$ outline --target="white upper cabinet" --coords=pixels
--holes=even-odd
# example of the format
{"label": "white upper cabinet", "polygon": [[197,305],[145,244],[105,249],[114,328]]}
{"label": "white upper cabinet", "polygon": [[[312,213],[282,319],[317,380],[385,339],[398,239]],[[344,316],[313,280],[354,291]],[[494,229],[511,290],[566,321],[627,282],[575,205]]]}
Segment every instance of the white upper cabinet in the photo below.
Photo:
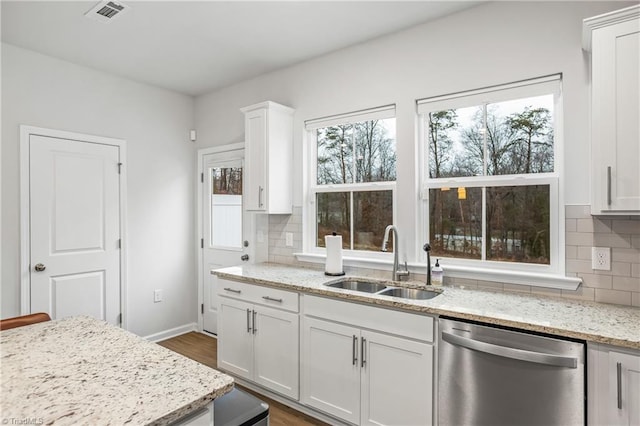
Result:
{"label": "white upper cabinet", "polygon": [[245,115],[245,184],[244,189],[246,210],[275,214],[292,214],[292,157],[293,109],[273,102],[267,101],[240,109]]}
{"label": "white upper cabinet", "polygon": [[583,20],[583,49],[591,53],[591,164],[592,169],[591,196],[591,211],[592,215],[618,214],[627,215],[640,213],[640,118],[640,6],[633,6],[628,8]]}

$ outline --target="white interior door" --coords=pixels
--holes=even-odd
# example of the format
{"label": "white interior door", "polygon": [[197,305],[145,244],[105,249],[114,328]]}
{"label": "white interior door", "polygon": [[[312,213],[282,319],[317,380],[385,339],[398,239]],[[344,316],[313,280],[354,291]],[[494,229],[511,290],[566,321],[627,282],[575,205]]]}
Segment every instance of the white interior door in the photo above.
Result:
{"label": "white interior door", "polygon": [[120,193],[119,168],[120,148],[117,146],[30,134],[29,142],[30,306],[31,312],[48,312],[53,319],[74,315],[88,315],[117,325],[120,321]]}
{"label": "white interior door", "polygon": [[217,335],[218,323],[217,307],[218,303],[218,295],[216,289],[217,278],[209,272],[213,269],[237,265],[249,260],[251,250],[248,239],[250,222],[249,217],[243,206],[243,161],[244,149],[203,155],[203,191],[202,195],[203,217],[203,239],[202,243],[203,257],[203,330]]}

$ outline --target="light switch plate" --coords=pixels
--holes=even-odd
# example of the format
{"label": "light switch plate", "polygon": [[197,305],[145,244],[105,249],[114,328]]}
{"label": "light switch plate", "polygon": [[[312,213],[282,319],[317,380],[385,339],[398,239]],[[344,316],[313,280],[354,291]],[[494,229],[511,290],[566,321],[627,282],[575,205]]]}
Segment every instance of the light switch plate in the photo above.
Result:
{"label": "light switch plate", "polygon": [[607,271],[611,270],[611,249],[608,247],[592,247],[592,269],[597,270],[605,270]]}
{"label": "light switch plate", "polygon": [[286,232],[285,235],[285,245],[288,247],[293,247],[293,233],[289,232]]}
{"label": "light switch plate", "polygon": [[154,303],[161,302],[162,300],[162,290],[158,289],[157,289],[155,290],[154,291]]}

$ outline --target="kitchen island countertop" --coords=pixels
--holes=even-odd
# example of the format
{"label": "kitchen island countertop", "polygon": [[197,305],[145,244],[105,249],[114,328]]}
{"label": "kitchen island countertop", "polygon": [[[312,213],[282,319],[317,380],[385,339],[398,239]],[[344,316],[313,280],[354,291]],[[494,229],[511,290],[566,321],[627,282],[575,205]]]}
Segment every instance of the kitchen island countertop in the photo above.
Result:
{"label": "kitchen island countertop", "polygon": [[89,317],[78,316],[16,328],[0,332],[1,392],[0,417],[3,424],[108,425],[131,425],[168,424],[206,406],[214,399],[232,390],[234,381],[231,377],[110,324]]}
{"label": "kitchen island countertop", "polygon": [[[218,269],[210,272],[221,278],[346,300],[408,311],[459,318],[588,341],[635,349],[640,349],[640,308],[592,302],[578,301],[527,294],[504,293],[466,289],[444,286],[442,294],[429,300],[411,300],[329,287],[325,285],[343,278],[325,276],[321,270],[265,263]],[[417,282],[399,283],[388,281],[387,286],[425,286]]]}

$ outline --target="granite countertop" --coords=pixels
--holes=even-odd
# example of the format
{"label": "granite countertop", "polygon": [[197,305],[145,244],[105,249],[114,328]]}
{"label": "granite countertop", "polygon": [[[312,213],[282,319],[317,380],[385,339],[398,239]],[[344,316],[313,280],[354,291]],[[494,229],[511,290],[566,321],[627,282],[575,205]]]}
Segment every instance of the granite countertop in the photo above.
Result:
{"label": "granite countertop", "polygon": [[26,326],[0,332],[1,393],[0,416],[2,424],[29,424],[84,425],[127,425],[167,424],[207,405],[214,399],[233,389],[233,381],[231,377],[110,324],[88,317],[80,316]]}
{"label": "granite countertop", "polygon": [[[320,270],[265,263],[225,268],[212,271],[212,273],[222,278],[336,298],[351,301],[373,304],[391,308],[436,315],[442,315],[572,338],[640,350],[640,309],[610,304],[576,301],[544,296],[513,294],[456,288],[447,286],[441,288],[443,293],[430,300],[410,300],[328,287],[324,284],[337,281],[343,277],[328,277]],[[399,283],[388,281],[387,285],[399,286],[424,287],[424,283],[414,282]]]}

